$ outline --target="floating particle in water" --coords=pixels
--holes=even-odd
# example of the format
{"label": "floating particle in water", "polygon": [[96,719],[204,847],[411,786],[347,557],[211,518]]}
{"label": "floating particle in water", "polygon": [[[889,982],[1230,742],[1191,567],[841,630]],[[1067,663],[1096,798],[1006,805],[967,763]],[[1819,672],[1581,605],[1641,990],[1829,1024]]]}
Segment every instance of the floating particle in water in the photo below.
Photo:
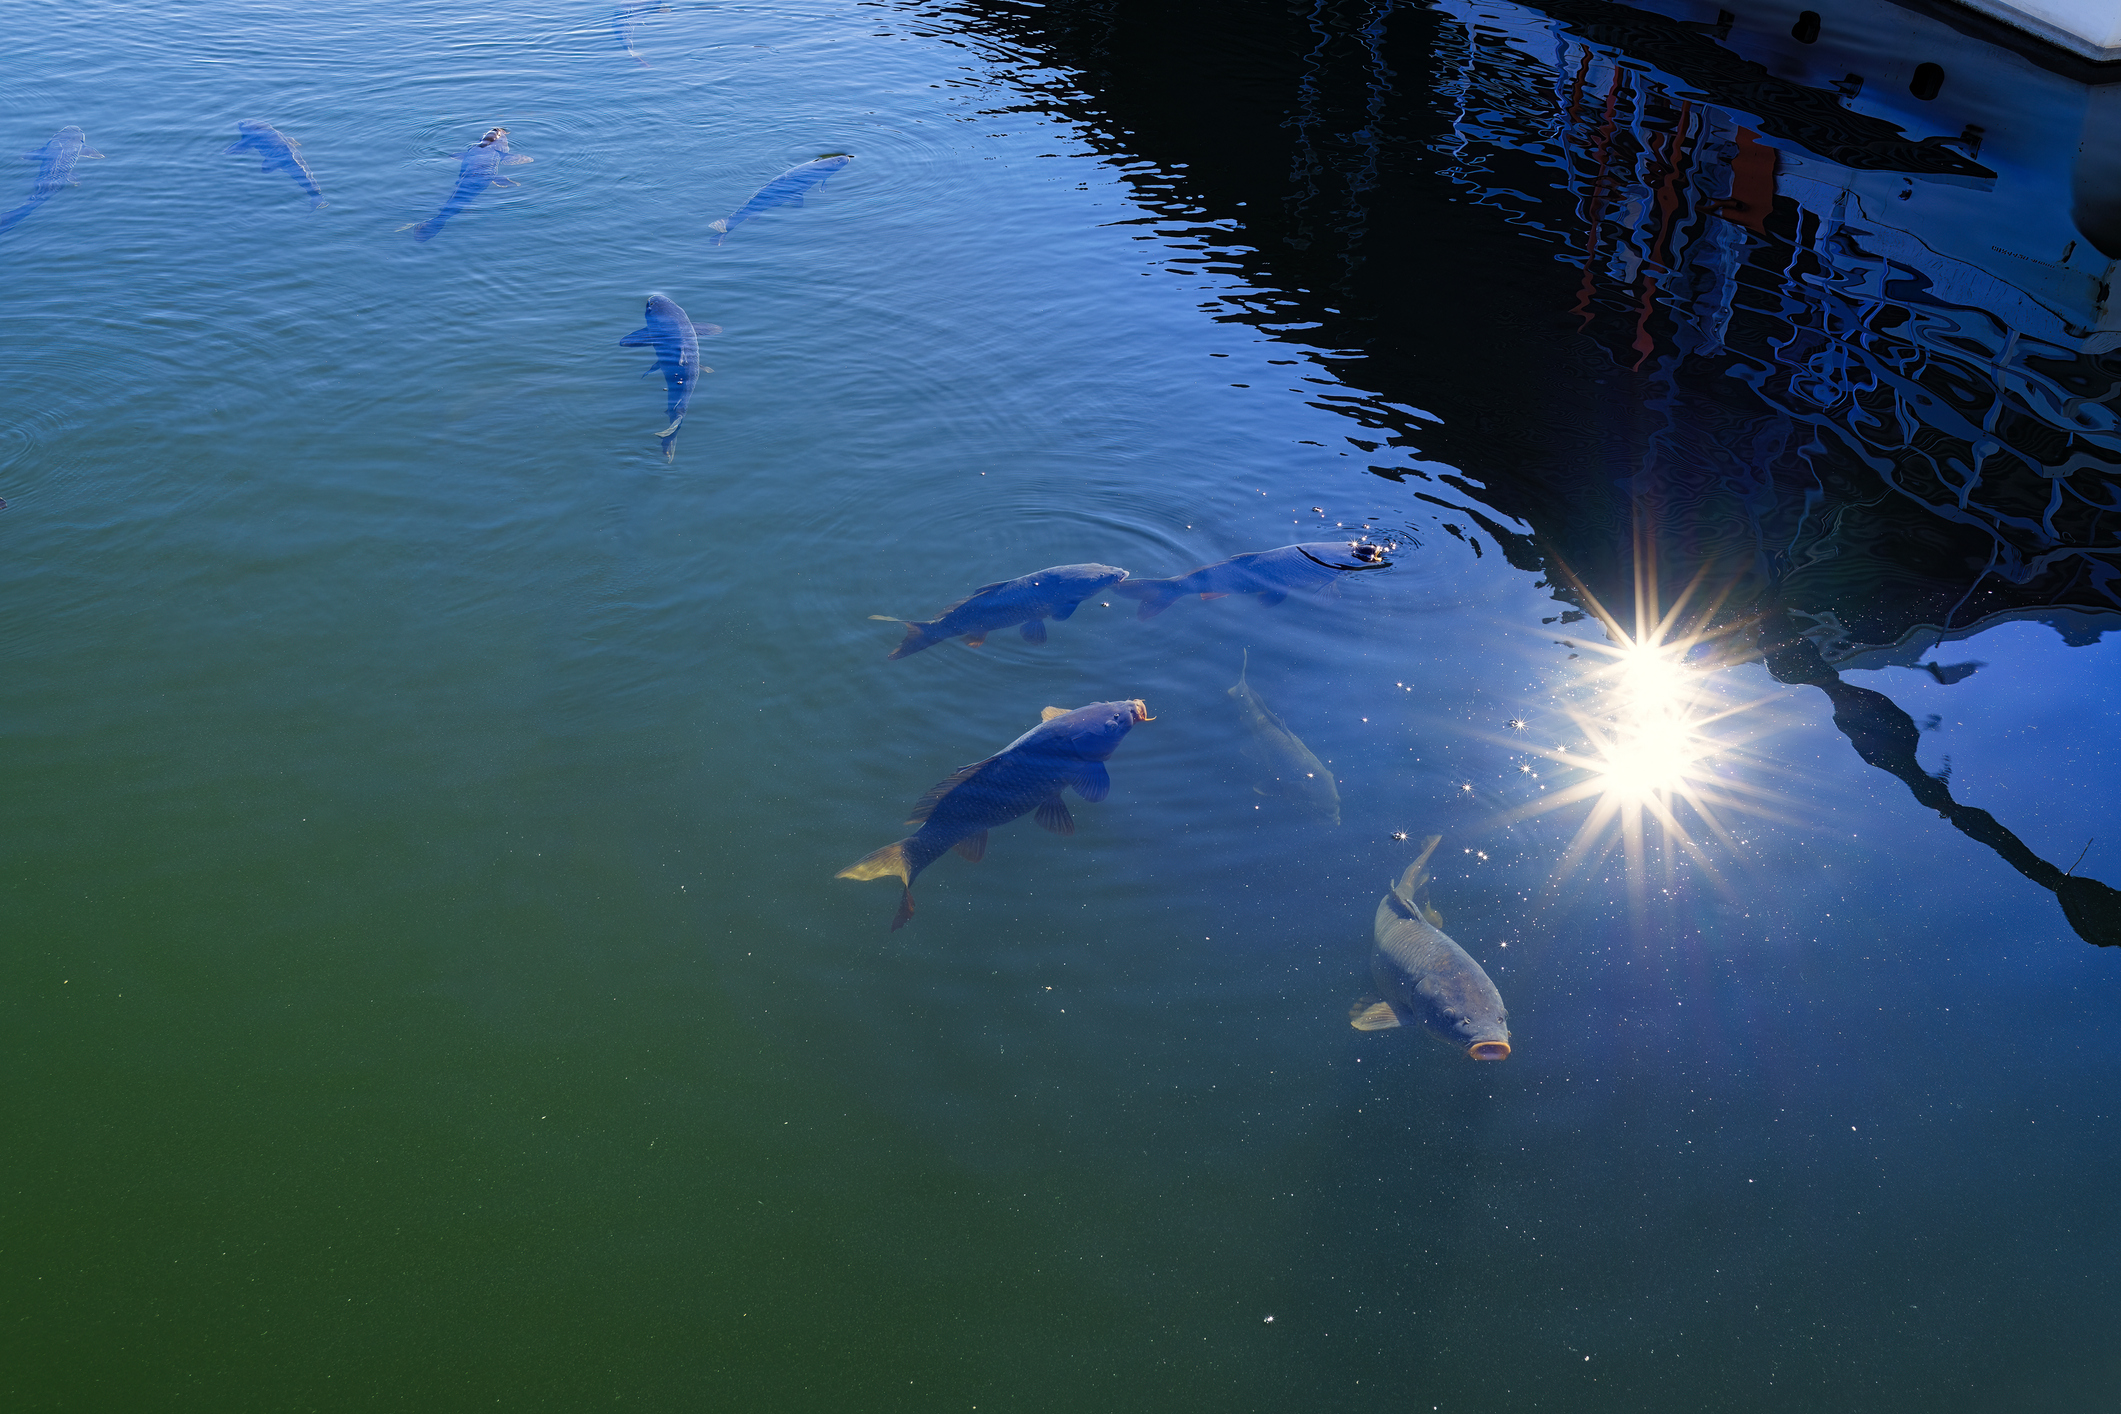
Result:
{"label": "floating particle in water", "polygon": [[1506,725],[1510,730],[1521,732],[1528,728],[1528,724],[1525,719],[1513,717],[1507,720]]}
{"label": "floating particle in water", "polygon": [[1408,833],[1405,831],[1392,831],[1389,837],[1396,841],[1404,841],[1408,839]]}

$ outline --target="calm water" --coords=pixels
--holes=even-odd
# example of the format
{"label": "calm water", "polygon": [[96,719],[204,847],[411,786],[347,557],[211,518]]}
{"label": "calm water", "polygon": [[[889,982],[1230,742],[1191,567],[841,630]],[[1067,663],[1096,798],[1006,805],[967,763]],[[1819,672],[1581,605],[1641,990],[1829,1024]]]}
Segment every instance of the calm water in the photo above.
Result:
{"label": "calm water", "polygon": [[[1640,418],[1686,400],[1622,370],[1567,313],[1576,278],[1526,207],[1563,180],[1525,156],[1538,124],[1475,71],[1482,16],[1411,10],[1383,92],[1423,129],[1367,169],[1412,174],[1364,258],[1418,271],[1443,314],[1395,319],[1260,253],[1277,221],[1134,141],[1067,69],[988,16],[913,5],[678,6],[641,17],[632,62],[603,7],[290,6],[38,6],[6,17],[0,125],[23,152],[71,122],[105,155],[0,239],[0,586],[6,1153],[0,1204],[1,1389],[18,1409],[1972,1409],[2096,1407],[2118,1381],[2121,956],[2084,945],[2048,894],[1853,751],[1827,701],[1720,639],[1693,655],[1722,827],[1627,846],[1590,799],[1531,809],[1585,781],[1585,728],[1617,713],[1595,620],[1562,626],[1553,567],[1518,568],[1459,506],[1496,475],[1479,450],[1578,428],[1616,457],[1601,486],[1681,445]],[[1973,677],[1842,664],[1927,729],[1919,758],[2048,861],[2117,879],[2121,638],[2013,620],[1937,650]],[[891,837],[921,791],[1064,705],[1139,695],[1151,708],[1066,841],[1021,822],[922,876],[915,923],[890,935],[891,889],[830,876]],[[1148,576],[1360,527],[1399,550],[1330,598],[1186,600],[1152,623],[1097,599],[1033,648],[1010,633],[889,663],[893,625],[1037,566],[1098,559]],[[1445,836],[1434,901],[1509,1003],[1516,1053],[1482,1066],[1410,1032],[1353,1032],[1376,900],[1429,832]],[[1340,778],[1337,828],[1260,795],[1226,691],[1249,650],[1253,685]],[[724,329],[667,466],[661,386],[618,344],[653,289]],[[468,145],[496,123],[534,160],[419,245]],[[754,216],[717,248],[706,228],[784,168],[834,150],[857,160],[804,205]],[[224,148],[251,117],[299,140],[328,206]],[[1473,376],[1472,347],[1512,349],[1514,380]],[[1585,534],[1632,564],[1627,516]]]}

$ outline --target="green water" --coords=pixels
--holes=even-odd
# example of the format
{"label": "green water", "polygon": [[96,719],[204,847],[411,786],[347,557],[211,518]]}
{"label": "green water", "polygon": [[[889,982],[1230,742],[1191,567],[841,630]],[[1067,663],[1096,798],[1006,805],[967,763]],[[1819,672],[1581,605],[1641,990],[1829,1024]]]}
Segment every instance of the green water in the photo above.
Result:
{"label": "green water", "polygon": [[[1444,514],[1364,470],[1324,363],[1215,314],[1242,278],[1204,252],[1236,223],[1145,220],[1125,163],[1035,103],[1036,65],[915,6],[681,7],[644,18],[631,64],[600,8],[89,6],[10,15],[0,114],[23,151],[74,122],[106,156],[2,239],[0,473],[0,898],[6,1158],[0,1185],[0,1387],[12,1409],[520,1409],[2075,1408],[2114,1382],[2115,977],[2042,895],[1857,760],[1818,700],[1735,666],[1714,690],[1750,707],[1743,764],[1778,803],[1705,843],[1725,885],[1604,852],[1560,869],[1586,805],[1509,821],[1549,785],[1587,665],[1555,641],[1548,586],[1439,529]],[[1875,674],[1912,713],[1957,710],[1956,778],[2064,859],[2110,815],[2111,748],[2030,756],[2007,729],[2112,720],[2117,655],[2021,623],[1982,641],[1996,671],[1947,690]],[[887,663],[893,625],[1037,566],[1100,559],[1148,576],[1360,525],[1400,544],[1396,566],[1323,599],[1185,601],[1151,624],[1097,600],[1034,648],[1009,635]],[[889,839],[920,792],[1062,706],[1139,695],[1151,707],[1067,841],[1020,823],[922,877],[916,922],[890,935],[891,890],[831,874]],[[1352,1032],[1376,899],[1428,832],[1446,836],[1436,901],[1509,1002],[1516,1054],[1482,1067],[1412,1034]],[[1249,649],[1252,683],[1342,779],[1337,830],[1256,795],[1227,689]],[[660,386],[618,342],[655,289],[724,330],[667,467]],[[533,162],[418,245],[467,145],[497,122]],[[787,166],[842,149],[857,161],[804,205],[756,216],[716,249],[704,227]],[[299,139],[329,206],[224,148],[247,117]]]}

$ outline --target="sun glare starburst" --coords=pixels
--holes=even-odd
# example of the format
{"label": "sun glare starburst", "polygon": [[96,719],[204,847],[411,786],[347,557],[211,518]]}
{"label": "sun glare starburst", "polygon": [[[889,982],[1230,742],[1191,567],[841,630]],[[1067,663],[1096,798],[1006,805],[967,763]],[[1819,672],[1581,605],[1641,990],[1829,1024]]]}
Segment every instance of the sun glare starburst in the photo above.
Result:
{"label": "sun glare starburst", "polygon": [[1715,877],[1716,871],[1696,835],[1712,836],[1738,849],[1718,812],[1774,815],[1772,793],[1743,779],[1735,768],[1748,743],[1736,720],[1760,702],[1731,702],[1716,670],[1726,665],[1720,635],[1707,631],[1721,605],[1720,598],[1682,629],[1679,616],[1701,582],[1698,577],[1667,613],[1657,611],[1654,590],[1638,572],[1634,629],[1628,632],[1578,583],[1584,602],[1606,627],[1608,645],[1573,640],[1571,646],[1589,656],[1581,699],[1565,708],[1580,737],[1580,745],[1539,753],[1569,769],[1575,780],[1510,814],[1516,820],[1586,801],[1592,804],[1555,873],[1558,882],[1595,852],[1602,858],[1617,846],[1625,855],[1631,896],[1642,898],[1648,844],[1663,841],[1662,862],[1668,877],[1682,852]]}

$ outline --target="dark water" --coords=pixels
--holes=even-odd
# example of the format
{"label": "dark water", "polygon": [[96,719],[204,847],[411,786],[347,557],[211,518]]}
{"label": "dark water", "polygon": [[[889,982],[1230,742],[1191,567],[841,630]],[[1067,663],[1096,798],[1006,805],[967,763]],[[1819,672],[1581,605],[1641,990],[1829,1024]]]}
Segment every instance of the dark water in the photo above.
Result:
{"label": "dark water", "polygon": [[[0,1227],[6,1402],[16,1408],[2096,1409],[2121,1379],[2117,978],[2100,880],[2118,879],[2115,355],[2078,315],[2093,244],[1999,292],[1934,254],[1967,222],[2067,227],[2069,187],[1992,112],[1978,153],[1929,146],[1880,78],[1839,117],[1800,66],[1717,104],[1715,39],[1639,12],[1389,7],[676,6],[639,15],[631,60],[606,8],[219,6],[38,8],[8,17],[0,112],[21,152],[71,122],[104,154],[3,236],[0,493],[7,1145]],[[892,889],[830,876],[891,837],[921,790],[1063,706],[1139,695],[1150,705],[1070,840],[1019,823],[921,877],[916,921],[887,935]],[[1185,600],[1151,623],[1099,598],[1033,648],[1011,634],[887,663],[898,630],[985,582],[1075,560],[1168,575],[1238,551],[1368,532],[1396,561],[1324,598]],[[1376,900],[1429,833],[1444,836],[1434,902],[1509,1003],[1515,1053],[1483,1066],[1408,1031],[1353,1032]],[[1339,778],[1337,828],[1259,793],[1227,689],[1249,650],[1251,683]],[[662,389],[618,343],[654,289],[723,329],[667,466]],[[533,158],[419,245],[468,145],[496,123]],[[1598,742],[1692,742],[1691,803],[1642,805]],[[1625,631],[1694,585],[1653,693],[1616,678],[1600,604]],[[820,194],[709,233],[779,171],[833,150],[857,156]],[[224,148],[251,117],[298,139],[329,205]],[[1814,141],[1876,178],[1828,228]]]}

